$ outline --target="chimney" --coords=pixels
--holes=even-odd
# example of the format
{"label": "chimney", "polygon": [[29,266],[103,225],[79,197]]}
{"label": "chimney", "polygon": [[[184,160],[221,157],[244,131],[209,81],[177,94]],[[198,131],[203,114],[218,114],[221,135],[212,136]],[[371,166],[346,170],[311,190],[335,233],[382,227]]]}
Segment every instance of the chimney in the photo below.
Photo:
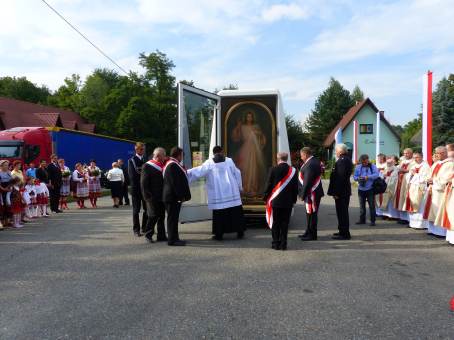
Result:
{"label": "chimney", "polygon": [[384,111],[379,111],[380,114],[383,118],[384,116]]}

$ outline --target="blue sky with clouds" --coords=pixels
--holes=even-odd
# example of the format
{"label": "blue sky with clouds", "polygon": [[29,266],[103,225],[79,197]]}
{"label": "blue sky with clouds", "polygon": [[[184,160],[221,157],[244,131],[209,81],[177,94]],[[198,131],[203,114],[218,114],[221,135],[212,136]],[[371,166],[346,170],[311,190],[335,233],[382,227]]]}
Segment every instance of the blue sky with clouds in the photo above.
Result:
{"label": "blue sky with clouds", "polygon": [[[137,61],[138,54],[158,49],[166,53],[176,64],[175,73],[178,79],[193,80],[198,87],[211,90],[233,82],[243,88],[279,88],[283,94],[285,110],[303,121],[313,107],[314,101],[333,75],[350,91],[357,83],[393,123],[402,124],[415,117],[421,106],[422,76],[429,68],[434,71],[435,81],[454,71],[454,31],[451,26],[454,15],[454,0],[400,0],[394,1],[310,0],[277,1],[255,0],[248,1],[232,0],[165,0],[108,1],[104,0],[47,0],[126,69],[140,70]],[[33,81],[56,89],[65,77],[77,72],[83,77],[97,67],[113,67],[108,61],[78,36],[40,1],[22,0],[2,0],[0,4],[0,21],[3,27],[0,31],[0,75],[26,76]]]}

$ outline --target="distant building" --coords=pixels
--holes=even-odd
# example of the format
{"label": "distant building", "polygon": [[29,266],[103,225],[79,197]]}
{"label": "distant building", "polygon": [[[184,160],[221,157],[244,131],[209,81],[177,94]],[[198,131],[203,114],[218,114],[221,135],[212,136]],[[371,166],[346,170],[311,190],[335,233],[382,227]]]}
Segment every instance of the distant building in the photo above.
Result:
{"label": "distant building", "polygon": [[78,130],[86,132],[95,132],[95,125],[91,124],[75,112],[54,107],[41,105],[9,98],[0,97],[0,130],[4,130],[16,127],[61,127],[74,130]]}
{"label": "distant building", "polygon": [[[377,112],[380,112],[371,100],[368,98],[354,106],[343,116],[341,120],[326,138],[323,144],[329,153],[329,158],[334,157],[334,153],[335,135],[339,128],[341,128],[343,141],[349,149],[350,156],[352,155],[353,147],[353,121],[358,121],[358,156],[364,154],[368,154],[371,159],[375,159],[376,155]],[[383,112],[381,112],[380,139],[380,152],[389,155],[399,155],[400,149],[400,137],[389,122],[384,116]]]}

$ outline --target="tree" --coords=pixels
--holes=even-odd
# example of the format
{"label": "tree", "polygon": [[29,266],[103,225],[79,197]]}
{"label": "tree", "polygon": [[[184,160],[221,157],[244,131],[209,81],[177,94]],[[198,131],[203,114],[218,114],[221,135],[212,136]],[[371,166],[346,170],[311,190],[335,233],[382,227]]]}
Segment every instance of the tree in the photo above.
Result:
{"label": "tree", "polygon": [[2,77],[0,80],[0,96],[41,104],[47,104],[47,99],[51,93],[49,89],[44,85],[39,87],[35,84],[31,82],[25,77]]}
{"label": "tree", "polygon": [[324,155],[322,144],[325,138],[338,123],[344,114],[355,104],[349,93],[338,81],[333,78],[331,78],[327,89],[321,94],[320,94],[315,103],[315,106],[304,125],[305,131],[307,131],[309,144],[314,148],[319,155]]}
{"label": "tree", "polygon": [[454,142],[454,124],[453,126],[454,118],[454,74],[452,74],[447,78],[443,78],[437,85],[437,87],[433,94],[433,141],[434,146],[441,145]]}
{"label": "tree", "polygon": [[365,98],[363,91],[360,89],[358,85],[356,85],[353,90],[351,94],[351,97],[354,103],[360,102],[364,100]]}
{"label": "tree", "polygon": [[421,148],[421,144],[413,142],[412,139],[415,135],[421,131],[422,127],[422,115],[419,113],[418,117],[405,124],[404,127],[399,126],[400,129],[395,129],[397,133],[401,136],[401,150],[408,148],[412,148],[419,152]]}
{"label": "tree", "polygon": [[303,125],[298,121],[291,115],[286,115],[285,120],[286,124],[290,150],[291,152],[300,150],[307,142],[307,137],[305,131],[304,133]]}
{"label": "tree", "polygon": [[59,87],[57,91],[51,96],[49,97],[48,102],[51,105],[56,106],[61,108],[75,111],[80,112],[81,107],[79,99],[79,95],[80,89],[82,85],[79,75],[74,74],[70,77],[65,78],[64,82],[65,84]]}

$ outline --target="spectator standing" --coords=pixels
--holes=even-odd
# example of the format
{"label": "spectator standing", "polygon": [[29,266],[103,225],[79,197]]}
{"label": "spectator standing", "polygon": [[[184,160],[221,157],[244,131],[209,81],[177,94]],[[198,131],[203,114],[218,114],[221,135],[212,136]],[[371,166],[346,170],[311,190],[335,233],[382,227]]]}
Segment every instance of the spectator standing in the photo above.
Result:
{"label": "spectator standing", "polygon": [[360,163],[356,166],[354,174],[354,180],[359,183],[358,192],[359,199],[360,203],[360,220],[356,224],[360,225],[366,223],[366,200],[369,204],[370,216],[370,226],[375,226],[376,217],[375,202],[375,196],[373,186],[374,181],[379,177],[379,172],[376,166],[369,161],[369,156],[365,154],[360,156]]}
{"label": "spectator standing", "polygon": [[120,197],[120,199],[119,206],[123,205],[123,199],[125,205],[128,206],[130,205],[129,194],[129,187],[130,183],[127,165],[124,163],[123,159],[118,159],[117,164],[118,162],[119,167],[123,172],[125,180],[124,180],[123,184],[122,197]]}
{"label": "spectator standing", "polygon": [[122,191],[124,179],[124,175],[122,170],[119,167],[117,162],[113,162],[115,163],[112,163],[112,169],[108,171],[107,176],[108,181],[109,179],[111,191],[111,196],[113,201],[113,205],[114,209],[119,207],[119,202],[120,198],[122,195]]}

